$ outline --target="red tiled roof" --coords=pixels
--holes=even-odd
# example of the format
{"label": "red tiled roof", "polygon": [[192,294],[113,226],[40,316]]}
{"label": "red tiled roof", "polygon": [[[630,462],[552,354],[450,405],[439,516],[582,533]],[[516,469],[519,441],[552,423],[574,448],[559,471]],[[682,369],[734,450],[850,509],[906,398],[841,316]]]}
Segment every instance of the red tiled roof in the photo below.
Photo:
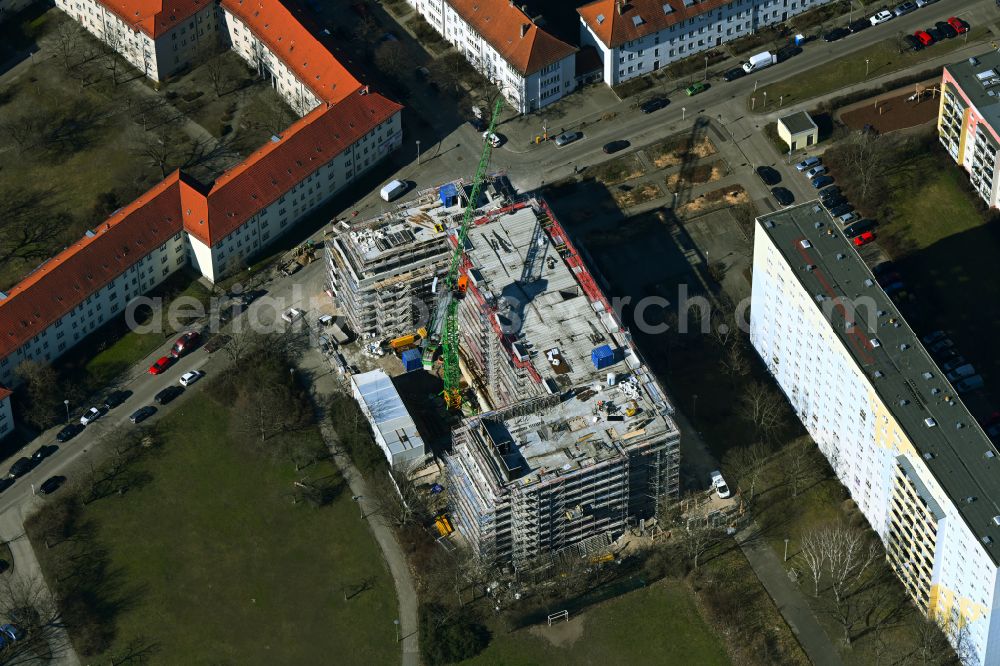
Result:
{"label": "red tiled roof", "polygon": [[242,20],[253,32],[289,69],[323,101],[336,104],[362,86],[341,64],[292,14],[279,0],[221,0],[222,7]]}
{"label": "red tiled roof", "polygon": [[207,206],[189,215],[185,208],[185,229],[207,245],[213,245],[237,228],[255,214],[277,200],[293,186],[341,153],[375,127],[403,108],[379,94],[359,91],[334,106],[321,105],[284,131],[279,141],[268,142],[235,167],[221,175],[207,192]]}
{"label": "red tiled roof", "polygon": [[526,14],[509,0],[449,0],[449,4],[469,24],[514,68],[523,76],[528,76],[574,53],[577,49],[536,26]]}
{"label": "red tiled roof", "polygon": [[[733,1],[731,0],[703,0],[686,8],[682,0],[598,0],[577,9],[578,12],[594,34],[609,48],[616,48],[627,42],[658,32],[672,25],[716,9]],[[667,5],[673,10],[668,13],[663,9]]]}
{"label": "red tiled roof", "polygon": [[67,313],[93,293],[109,283],[144,256],[182,229],[178,193],[183,178],[178,171],[114,214],[91,235],[87,235],[45,263],[16,285],[0,303],[0,358],[5,357]]}
{"label": "red tiled roof", "polygon": [[165,33],[186,19],[212,4],[212,0],[98,0],[106,7],[124,21],[127,25],[132,26],[155,38]]}
{"label": "red tiled roof", "polygon": [[4,386],[0,386],[0,401],[4,400],[12,395],[12,391]]}

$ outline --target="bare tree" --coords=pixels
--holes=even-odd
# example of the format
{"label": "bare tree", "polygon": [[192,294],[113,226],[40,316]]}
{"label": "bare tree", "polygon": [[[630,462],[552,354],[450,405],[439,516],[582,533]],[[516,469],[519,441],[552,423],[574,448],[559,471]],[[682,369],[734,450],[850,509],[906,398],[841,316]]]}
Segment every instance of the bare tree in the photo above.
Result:
{"label": "bare tree", "polygon": [[174,168],[180,158],[176,152],[176,145],[172,137],[164,132],[158,131],[149,136],[138,134],[134,135],[132,141],[132,150],[134,154],[143,159],[151,166],[159,170],[161,178],[165,178]]}
{"label": "bare tree", "polygon": [[678,531],[681,547],[693,569],[698,570],[700,558],[718,542],[722,535],[721,529],[708,522],[697,520],[689,523],[686,529]]}
{"label": "bare tree", "polygon": [[63,393],[61,384],[55,371],[50,365],[33,360],[28,360],[21,363],[15,372],[23,384],[22,392],[26,395],[28,402],[25,412],[28,421],[41,430],[56,424],[61,420],[62,412],[61,398]]}
{"label": "bare tree", "polygon": [[355,38],[359,41],[369,43],[373,41],[379,30],[378,24],[370,14],[365,14],[355,28],[354,33]]}
{"label": "bare tree", "polygon": [[740,414],[754,425],[758,435],[770,441],[779,433],[786,423],[786,414],[784,400],[780,393],[769,384],[761,381],[756,381],[747,387],[741,398],[740,405]]}
{"label": "bare tree", "polygon": [[382,43],[375,49],[374,58],[375,63],[379,70],[390,77],[397,78],[401,78],[408,72],[411,62],[402,43],[396,40],[390,40]]}
{"label": "bare tree", "polygon": [[69,72],[74,68],[76,59],[80,57],[80,50],[82,38],[82,29],[76,21],[71,20],[62,22],[51,34],[51,44],[65,71]]}
{"label": "bare tree", "polygon": [[804,534],[800,542],[800,548],[799,557],[812,579],[814,587],[814,596],[818,596],[820,583],[823,577],[826,558],[826,542],[825,533],[817,530],[811,530]]}
{"label": "bare tree", "polygon": [[872,196],[876,194],[883,180],[888,153],[885,139],[880,135],[871,132],[855,131],[848,136],[844,158],[846,165],[854,175],[858,186],[859,199],[863,202],[868,202]]}
{"label": "bare tree", "polygon": [[125,44],[122,34],[113,29],[106,29],[103,38],[104,45],[102,50],[101,59],[101,63],[104,68],[111,76],[113,84],[116,86],[121,82],[119,78],[124,61],[120,54]]}
{"label": "bare tree", "polygon": [[751,445],[738,447],[729,453],[727,457],[726,466],[736,472],[737,478],[741,480],[741,485],[746,484],[748,502],[755,498],[757,486],[766,467],[769,453],[767,447],[762,443],[758,442]]}
{"label": "bare tree", "polygon": [[39,143],[44,133],[44,128],[36,114],[23,114],[0,123],[0,134],[4,135],[20,154],[25,154]]}
{"label": "bare tree", "polygon": [[786,452],[786,461],[783,468],[786,475],[786,480],[791,487],[792,497],[797,497],[799,493],[812,477],[814,468],[817,462],[813,443],[807,438],[803,437],[794,441],[788,448]]}
{"label": "bare tree", "polygon": [[201,66],[207,75],[217,97],[223,96],[223,86],[228,79],[225,69],[225,63],[222,57],[214,46],[203,48],[198,59],[201,61]]}

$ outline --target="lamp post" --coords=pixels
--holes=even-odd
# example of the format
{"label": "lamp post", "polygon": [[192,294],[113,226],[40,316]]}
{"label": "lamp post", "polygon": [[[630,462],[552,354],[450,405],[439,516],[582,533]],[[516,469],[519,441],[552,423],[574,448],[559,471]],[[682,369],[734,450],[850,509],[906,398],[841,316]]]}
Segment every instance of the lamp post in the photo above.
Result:
{"label": "lamp post", "polygon": [[785,537],[784,542],[784,559],[783,561],[787,562],[788,556],[788,547],[789,539]]}
{"label": "lamp post", "polygon": [[763,105],[762,109],[766,111],[767,91],[763,91]]}
{"label": "lamp post", "polygon": [[783,95],[780,95],[779,98],[779,110],[782,106],[783,102]]}
{"label": "lamp post", "polygon": [[686,116],[686,107],[682,107],[682,121],[684,121]]}
{"label": "lamp post", "polygon": [[360,516],[362,520],[365,518],[363,507],[360,503],[360,501],[364,497],[361,495],[353,495],[351,499],[358,504],[360,512]]}
{"label": "lamp post", "polygon": [[66,410],[66,419],[67,423],[69,422],[70,418],[69,405],[69,401],[68,399],[64,399],[64,403]]}
{"label": "lamp post", "polygon": [[866,58],[865,61],[866,66],[865,79],[867,79],[869,74],[869,67],[870,59]]}
{"label": "lamp post", "polygon": [[705,71],[704,80],[707,81],[708,75],[709,56],[705,56]]}
{"label": "lamp post", "polygon": [[753,93],[756,93],[758,88],[759,80],[755,80]]}
{"label": "lamp post", "polygon": [[399,619],[395,619],[394,623],[396,639],[397,644],[400,640],[399,629],[400,622]]}
{"label": "lamp post", "polygon": [[420,164],[421,157],[420,146],[420,140],[416,140],[416,156],[418,167]]}

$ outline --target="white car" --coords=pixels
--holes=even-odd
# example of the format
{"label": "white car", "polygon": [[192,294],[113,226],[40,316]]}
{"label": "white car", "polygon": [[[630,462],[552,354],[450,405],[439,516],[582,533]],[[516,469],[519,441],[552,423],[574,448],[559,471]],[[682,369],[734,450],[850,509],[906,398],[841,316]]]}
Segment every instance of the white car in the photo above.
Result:
{"label": "white car", "polygon": [[181,386],[187,387],[196,382],[202,377],[203,377],[205,373],[201,371],[196,370],[185,373],[178,379]]}
{"label": "white car", "polygon": [[710,473],[710,478],[711,484],[721,499],[730,498],[731,492],[720,471],[717,470]]}
{"label": "white car", "polygon": [[80,423],[85,426],[89,425],[97,420],[102,416],[102,412],[96,408],[92,407],[85,412],[80,418]]}
{"label": "white car", "polygon": [[878,12],[869,18],[871,25],[874,26],[881,24],[890,20],[894,18],[894,14],[890,11],[886,10],[883,10]]}
{"label": "white car", "polygon": [[304,313],[300,310],[295,308],[291,308],[284,312],[281,316],[283,320],[289,323],[296,321],[302,317]]}
{"label": "white car", "polygon": [[810,157],[798,163],[794,166],[799,172],[805,171],[820,164],[821,164],[821,158],[815,157]]}
{"label": "white car", "polygon": [[492,147],[499,147],[503,141],[499,135],[487,131],[483,133],[483,138],[489,142]]}

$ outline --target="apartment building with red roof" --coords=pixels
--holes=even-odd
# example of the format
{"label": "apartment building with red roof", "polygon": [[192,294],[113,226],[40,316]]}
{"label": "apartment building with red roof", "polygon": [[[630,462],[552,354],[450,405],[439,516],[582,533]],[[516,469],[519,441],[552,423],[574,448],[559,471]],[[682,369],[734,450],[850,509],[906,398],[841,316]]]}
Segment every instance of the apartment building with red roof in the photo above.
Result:
{"label": "apartment building with red roof", "polygon": [[770,0],[764,3],[753,0],[596,0],[577,9],[581,22],[581,47],[594,46],[603,61],[603,80],[610,86],[652,72],[671,63],[717,47],[728,41],[751,34],[762,27],[784,21],[793,16],[823,4],[830,0]]}
{"label": "apartment building with red roof", "polygon": [[[238,268],[401,145],[401,106],[363,86],[276,0],[224,0],[224,9],[208,3],[225,31],[212,38],[227,41],[232,33],[234,50],[272,79],[275,86],[303,117],[211,183],[204,184],[177,170],[75,243],[38,267],[0,298],[0,438],[13,429],[8,386],[17,386],[17,367],[26,360],[52,362],[111,319],[126,313],[132,303],[188,263],[212,282]],[[133,12],[138,19],[128,29],[137,42],[147,37],[156,42],[185,35],[197,45],[204,0],[107,0],[97,21],[115,31],[111,21]],[[152,78],[168,70],[159,66],[146,69]],[[80,22],[89,22],[93,14],[84,11]]]}
{"label": "apartment building with red roof", "polygon": [[411,5],[483,75],[498,86],[506,100],[521,113],[533,112],[564,97],[576,88],[575,56],[578,48],[560,40],[540,27],[512,0],[407,0]]}

